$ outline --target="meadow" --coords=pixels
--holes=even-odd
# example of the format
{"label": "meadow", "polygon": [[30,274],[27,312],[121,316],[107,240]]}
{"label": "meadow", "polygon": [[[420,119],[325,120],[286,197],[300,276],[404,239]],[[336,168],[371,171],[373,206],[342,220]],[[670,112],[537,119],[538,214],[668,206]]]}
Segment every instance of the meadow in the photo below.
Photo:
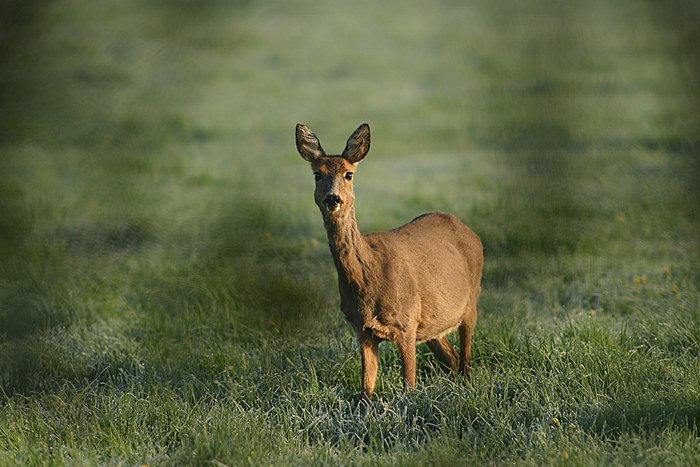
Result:
{"label": "meadow", "polygon": [[[700,7],[688,1],[474,2],[310,2],[209,0],[37,1],[3,1],[0,12],[0,465],[462,465],[698,465],[700,461],[700,111]],[[429,210],[453,212],[482,237],[486,258],[470,378],[444,374],[425,345],[419,346],[417,389],[405,391],[396,346],[382,343],[376,396],[368,403],[361,399],[359,347],[340,311],[336,279],[320,214],[313,202],[313,174],[294,146],[294,127],[299,121],[312,127],[328,152],[340,152],[351,132],[365,121],[372,126],[372,148],[355,175],[357,220],[362,232],[391,229]]]}

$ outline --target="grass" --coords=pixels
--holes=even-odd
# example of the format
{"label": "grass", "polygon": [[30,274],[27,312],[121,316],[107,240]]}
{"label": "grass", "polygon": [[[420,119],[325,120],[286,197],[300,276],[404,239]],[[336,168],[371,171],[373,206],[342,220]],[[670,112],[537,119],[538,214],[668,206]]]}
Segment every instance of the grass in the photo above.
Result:
{"label": "grass", "polygon": [[[698,168],[697,8],[686,2],[465,2],[388,4],[251,2],[6,2],[2,3],[0,106],[0,465],[327,464],[663,464],[694,465],[700,461],[700,336]],[[444,376],[427,350],[419,346],[417,391],[403,390],[397,348],[383,343],[376,399],[361,403],[358,347],[338,308],[338,293],[320,216],[312,200],[312,175],[293,147],[294,124],[309,123],[329,151],[339,151],[352,130],[365,120],[372,125],[373,147],[356,180],[358,221],[365,232],[392,228],[427,210],[455,212],[483,238],[486,258],[472,377]]]}

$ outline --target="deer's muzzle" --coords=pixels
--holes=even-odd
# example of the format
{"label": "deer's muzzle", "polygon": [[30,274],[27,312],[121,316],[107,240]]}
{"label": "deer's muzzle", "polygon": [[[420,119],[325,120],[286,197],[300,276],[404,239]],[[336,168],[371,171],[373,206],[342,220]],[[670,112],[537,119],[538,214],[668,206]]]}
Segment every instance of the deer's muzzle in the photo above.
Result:
{"label": "deer's muzzle", "polygon": [[328,194],[325,198],[323,203],[327,210],[330,212],[338,211],[343,203],[342,199],[338,195],[334,194]]}

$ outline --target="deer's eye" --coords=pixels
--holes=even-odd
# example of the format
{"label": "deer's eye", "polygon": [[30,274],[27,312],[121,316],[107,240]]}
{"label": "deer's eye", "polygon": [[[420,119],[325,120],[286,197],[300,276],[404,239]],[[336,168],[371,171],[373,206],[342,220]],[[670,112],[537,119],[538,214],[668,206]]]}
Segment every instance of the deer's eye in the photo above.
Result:
{"label": "deer's eye", "polygon": [[353,176],[353,172],[347,172],[345,175],[345,179],[348,180],[352,180]]}
{"label": "deer's eye", "polygon": [[314,177],[316,182],[318,182],[322,180],[322,174],[319,172],[314,172]]}

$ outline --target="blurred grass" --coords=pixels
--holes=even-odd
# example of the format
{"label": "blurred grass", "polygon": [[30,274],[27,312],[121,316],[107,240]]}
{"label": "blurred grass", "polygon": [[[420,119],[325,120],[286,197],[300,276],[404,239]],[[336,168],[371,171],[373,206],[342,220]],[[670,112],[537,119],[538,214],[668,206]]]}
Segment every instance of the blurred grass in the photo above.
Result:
{"label": "blurred grass", "polygon": [[[179,1],[67,2],[3,2],[0,35],[0,320],[0,462],[15,463],[377,463],[477,462],[484,463],[696,463],[699,419],[698,170],[697,7],[691,2],[446,2],[439,5],[410,2],[398,9],[393,3]],[[475,373],[470,380],[442,377],[424,348],[419,349],[419,390],[402,393],[397,350],[383,345],[377,401],[358,407],[359,360],[352,336],[338,311],[337,287],[320,217],[312,200],[312,177],[292,145],[295,122],[312,125],[329,152],[340,152],[349,133],[364,120],[372,124],[373,146],[356,179],[358,221],[363,232],[393,228],[427,210],[455,212],[483,238],[487,259],[475,342]]]}

